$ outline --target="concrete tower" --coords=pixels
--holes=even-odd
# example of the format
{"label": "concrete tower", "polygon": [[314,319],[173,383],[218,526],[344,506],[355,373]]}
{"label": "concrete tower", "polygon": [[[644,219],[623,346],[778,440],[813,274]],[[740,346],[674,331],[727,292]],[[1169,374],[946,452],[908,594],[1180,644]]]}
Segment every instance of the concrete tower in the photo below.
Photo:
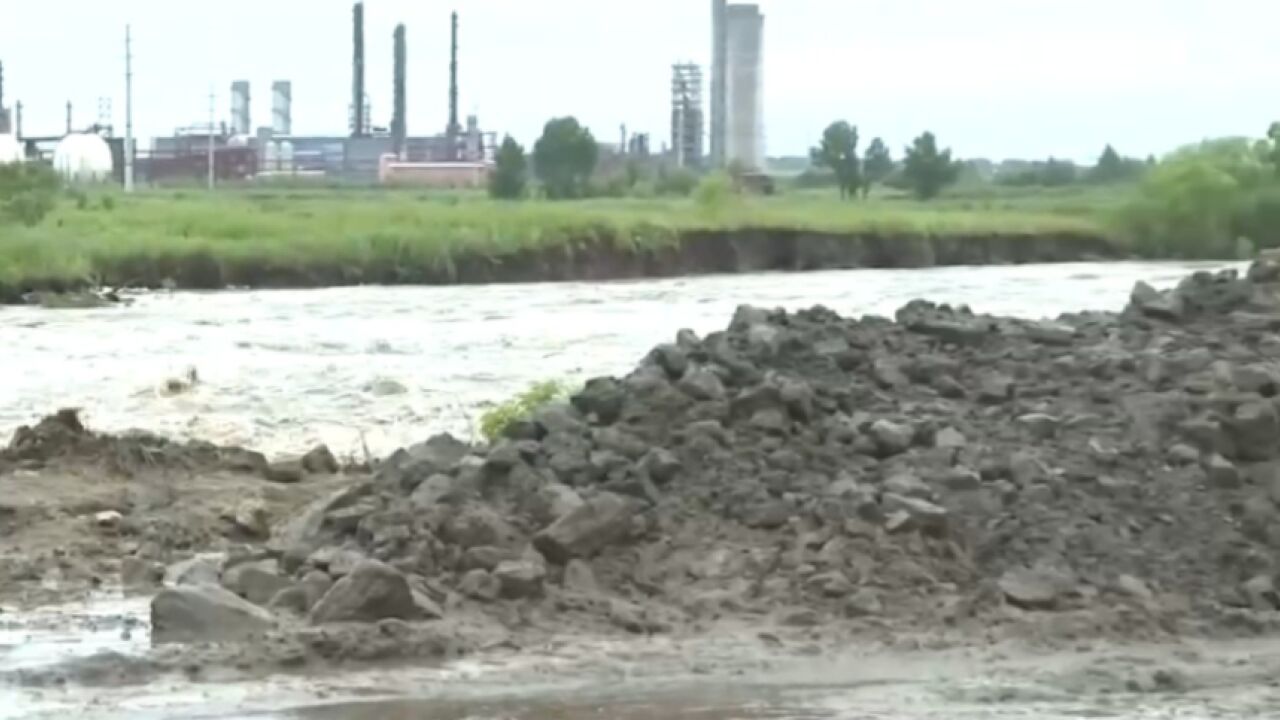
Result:
{"label": "concrete tower", "polygon": [[703,77],[702,69],[694,64],[682,63],[673,66],[672,91],[671,147],[677,167],[700,168],[704,164],[704,143]]}
{"label": "concrete tower", "polygon": [[710,114],[711,118],[710,139],[710,163],[713,168],[723,167],[726,163],[725,156],[724,138],[726,125],[726,77],[727,73],[726,30],[727,0],[712,0],[713,28],[710,93]]}
{"label": "concrete tower", "polygon": [[751,169],[760,169],[765,161],[763,111],[763,17],[757,5],[727,4],[726,0],[713,0],[713,43],[711,93],[711,127],[710,138],[712,167],[721,167],[736,163]]}
{"label": "concrete tower", "polygon": [[757,170],[763,168],[765,162],[763,113],[763,17],[757,5],[733,5],[728,7],[726,21],[727,30],[726,37],[727,71],[725,101],[727,108],[724,148],[726,163],[737,163],[749,169]]}
{"label": "concrete tower", "polygon": [[231,115],[231,132],[236,135],[244,136],[250,134],[251,130],[250,82],[243,80],[232,82],[231,91],[232,110]]}

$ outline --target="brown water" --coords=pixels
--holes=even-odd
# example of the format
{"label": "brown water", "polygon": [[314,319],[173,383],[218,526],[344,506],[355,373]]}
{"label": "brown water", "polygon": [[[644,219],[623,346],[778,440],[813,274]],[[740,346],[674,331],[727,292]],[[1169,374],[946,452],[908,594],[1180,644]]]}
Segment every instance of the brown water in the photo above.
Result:
{"label": "brown water", "polygon": [[[1221,267],[1222,263],[1082,263],[1076,264],[742,275],[631,282],[424,288],[344,288],[327,290],[156,294],[140,296],[131,306],[79,311],[0,307],[0,351],[6,371],[0,379],[0,434],[64,406],[83,407],[92,426],[109,430],[141,428],[171,435],[246,445],[271,453],[297,452],[323,440],[341,454],[362,453],[365,444],[378,456],[437,430],[473,435],[474,421],[485,402],[503,399],[538,380],[624,373],[653,345],[671,340],[682,326],[704,333],[725,327],[738,303],[795,309],[821,304],[845,314],[887,314],[914,298],[969,304],[979,311],[1038,318],[1081,309],[1119,310],[1136,279],[1167,287],[1196,267]],[[189,367],[196,367],[202,382],[191,392],[169,397],[157,389],[166,378],[180,375]]]}

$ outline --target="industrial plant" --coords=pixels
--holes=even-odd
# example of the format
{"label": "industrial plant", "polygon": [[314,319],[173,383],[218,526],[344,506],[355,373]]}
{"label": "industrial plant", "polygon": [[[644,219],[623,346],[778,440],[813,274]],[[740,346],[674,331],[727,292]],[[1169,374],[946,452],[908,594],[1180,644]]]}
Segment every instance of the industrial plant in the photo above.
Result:
{"label": "industrial plant", "polygon": [[[294,83],[284,78],[273,82],[270,89],[270,124],[254,126],[254,91],[249,80],[236,80],[230,84],[229,122],[218,122],[212,104],[208,121],[177,128],[168,135],[151,138],[148,150],[125,152],[132,141],[132,114],[126,122],[128,140],[117,136],[111,123],[109,99],[100,102],[98,122],[77,126],[68,102],[65,129],[57,133],[27,134],[22,126],[22,103],[6,106],[3,69],[0,65],[0,162],[43,160],[71,180],[158,184],[220,183],[283,177],[358,184],[403,184],[452,188],[481,187],[490,175],[498,134],[482,130],[477,116],[459,117],[459,16],[451,14],[447,112],[440,113],[442,132],[413,136],[408,115],[410,29],[403,24],[396,25],[388,46],[393,59],[392,100],[387,123],[376,123],[367,87],[365,5],[358,1],[351,8],[351,95],[344,114],[345,134],[295,135],[293,111]],[[743,172],[759,174],[766,160],[763,115],[763,17],[758,5],[712,0],[712,38],[709,73],[696,63],[682,62],[671,65],[670,147],[651,156],[648,134],[622,132],[618,146],[602,145],[602,165],[641,159],[699,171],[733,166]]]}

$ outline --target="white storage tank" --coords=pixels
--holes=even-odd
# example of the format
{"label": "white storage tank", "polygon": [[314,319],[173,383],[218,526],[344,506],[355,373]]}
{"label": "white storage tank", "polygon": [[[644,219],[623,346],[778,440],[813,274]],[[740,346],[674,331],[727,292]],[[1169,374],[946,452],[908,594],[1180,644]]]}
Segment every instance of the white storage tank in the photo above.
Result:
{"label": "white storage tank", "polygon": [[5,164],[21,162],[24,160],[24,155],[21,145],[13,135],[9,134],[0,134],[0,164]]}
{"label": "white storage tank", "polygon": [[112,153],[106,141],[98,135],[90,134],[71,134],[60,141],[55,150],[53,165],[56,172],[69,182],[78,183],[90,183],[107,181],[112,178],[113,164]]}

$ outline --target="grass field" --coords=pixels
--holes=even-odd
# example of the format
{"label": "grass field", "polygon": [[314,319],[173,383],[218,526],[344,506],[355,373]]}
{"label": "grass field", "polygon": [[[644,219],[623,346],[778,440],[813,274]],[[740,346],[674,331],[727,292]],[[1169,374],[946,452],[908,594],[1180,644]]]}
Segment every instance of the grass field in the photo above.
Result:
{"label": "grass field", "polygon": [[607,240],[625,247],[645,247],[674,242],[684,232],[702,230],[793,230],[890,236],[945,236],[1076,233],[1107,236],[1107,196],[1099,194],[1002,193],[951,196],[929,204],[891,197],[874,197],[867,201],[841,202],[828,191],[795,192],[769,198],[737,198],[711,209],[686,199],[605,199],[559,203],[541,202],[501,203],[479,196],[393,191],[269,189],[141,193],[131,196],[90,194],[85,202],[65,201],[37,227],[0,226],[0,284],[17,287],[34,280],[79,281],[111,275],[114,268],[142,259],[175,260],[198,253],[226,263],[263,263],[281,267],[317,265],[434,267],[470,253],[493,257],[520,250],[588,240]]}

